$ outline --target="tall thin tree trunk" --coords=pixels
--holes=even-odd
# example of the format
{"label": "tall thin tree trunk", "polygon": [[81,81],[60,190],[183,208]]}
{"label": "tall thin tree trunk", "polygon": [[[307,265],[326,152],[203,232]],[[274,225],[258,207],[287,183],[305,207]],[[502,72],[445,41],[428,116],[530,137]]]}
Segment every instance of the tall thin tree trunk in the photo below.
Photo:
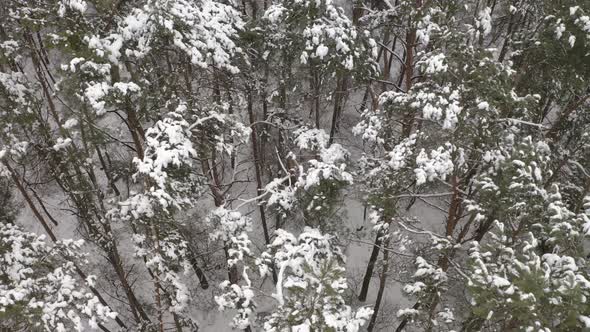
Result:
{"label": "tall thin tree trunk", "polygon": [[389,263],[389,251],[385,248],[389,248],[390,239],[389,235],[384,242],[383,259],[383,264],[380,279],[379,287],[375,304],[373,308],[373,313],[370,320],[367,330],[367,332],[372,332],[375,326],[382,300],[387,280]]}
{"label": "tall thin tree trunk", "polygon": [[348,74],[339,74],[338,76],[336,88],[334,94],[334,104],[333,115],[330,133],[329,140],[329,146],[333,143],[336,132],[337,133],[344,105],[346,99],[348,86],[350,78]]}
{"label": "tall thin tree trunk", "polygon": [[[262,182],[261,169],[261,158],[260,154],[258,150],[258,141],[257,136],[256,127],[254,126],[255,120],[253,109],[252,92],[248,87],[247,94],[247,108],[250,122],[251,126],[251,143],[253,152],[255,171],[257,194],[259,195],[262,191],[263,186]],[[264,206],[263,204],[258,204],[265,242],[267,246],[270,244],[270,238]],[[273,280],[276,284],[277,280],[277,276],[274,268],[272,270]]]}
{"label": "tall thin tree trunk", "polygon": [[319,80],[316,80],[315,102],[315,119],[316,129],[320,129],[320,108],[319,89]]}
{"label": "tall thin tree trunk", "polygon": [[364,277],[360,293],[358,298],[361,302],[366,300],[370,284],[373,274],[374,267],[378,257],[383,237],[383,233],[380,231],[377,235],[375,240]]}
{"label": "tall thin tree trunk", "polygon": [[312,94],[313,94],[312,98],[313,108],[315,112],[315,125],[316,129],[320,129],[320,80],[318,72],[311,67],[310,66],[312,78]]}
{"label": "tall thin tree trunk", "polygon": [[[160,278],[157,270],[152,274],[152,278],[154,282],[155,292],[155,298],[157,314],[158,321],[159,327],[160,332],[164,332],[163,308],[162,307],[161,283]],[[151,222],[150,225],[153,240],[155,244],[156,254],[161,255],[160,241],[159,232],[153,222]]]}
{"label": "tall thin tree trunk", "polygon": [[[406,60],[404,72],[405,72],[405,90],[408,94],[412,86],[412,82],[414,57],[414,49],[416,42],[416,30],[411,26],[406,36]],[[414,112],[408,112],[404,117],[402,128],[402,134],[404,138],[410,136],[412,130],[414,118]]]}

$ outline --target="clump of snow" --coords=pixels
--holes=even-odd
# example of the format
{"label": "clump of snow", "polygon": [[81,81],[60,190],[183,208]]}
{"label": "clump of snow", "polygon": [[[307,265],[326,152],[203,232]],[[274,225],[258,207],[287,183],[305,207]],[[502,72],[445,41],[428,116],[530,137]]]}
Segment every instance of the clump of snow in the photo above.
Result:
{"label": "clump of snow", "polygon": [[483,36],[487,35],[491,32],[492,28],[491,21],[491,9],[490,7],[486,7],[480,11],[478,15],[478,17],[477,26],[481,28]]}
{"label": "clump of snow", "polygon": [[318,46],[315,53],[316,57],[322,59],[328,54],[329,48],[322,44]]}
{"label": "clump of snow", "polygon": [[72,144],[72,139],[70,138],[65,138],[59,137],[58,139],[57,137],[56,144],[52,146],[54,150],[57,151],[64,149],[65,149]]}

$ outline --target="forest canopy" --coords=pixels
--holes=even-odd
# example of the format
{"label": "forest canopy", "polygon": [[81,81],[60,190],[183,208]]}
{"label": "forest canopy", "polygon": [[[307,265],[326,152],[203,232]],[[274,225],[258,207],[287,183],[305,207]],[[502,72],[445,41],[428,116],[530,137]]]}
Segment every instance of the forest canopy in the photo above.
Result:
{"label": "forest canopy", "polygon": [[590,1],[578,0],[0,0],[0,331],[268,331],[272,332],[445,331],[590,331]]}

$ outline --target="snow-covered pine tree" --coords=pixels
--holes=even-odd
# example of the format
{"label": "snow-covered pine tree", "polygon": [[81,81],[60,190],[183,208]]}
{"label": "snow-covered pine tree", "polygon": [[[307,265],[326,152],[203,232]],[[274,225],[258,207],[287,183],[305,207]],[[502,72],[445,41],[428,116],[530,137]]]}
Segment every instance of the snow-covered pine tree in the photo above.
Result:
{"label": "snow-covered pine tree", "polygon": [[19,227],[2,219],[0,225],[0,304],[2,309],[0,313],[0,327],[7,329],[20,330],[70,331],[74,330],[81,331],[87,326],[96,329],[112,321],[117,315],[107,306],[103,305],[99,299],[89,291],[87,287],[95,287],[96,276],[89,276],[82,281],[77,274],[80,265],[86,260],[85,255],[81,252],[83,241],[63,240],[50,245],[45,242],[45,237],[24,231]]}
{"label": "snow-covered pine tree", "polygon": [[322,235],[317,229],[307,228],[297,237],[280,229],[276,233],[276,238],[270,246],[268,251],[262,254],[258,264],[261,272],[266,273],[269,264],[276,266],[279,271],[275,294],[271,295],[278,301],[278,308],[271,313],[264,323],[264,331],[337,331],[356,332],[365,324],[373,311],[369,308],[360,308],[354,312],[345,302],[343,296],[347,286],[343,265],[344,259],[332,236]]}
{"label": "snow-covered pine tree", "polygon": [[[347,83],[343,83],[345,76],[352,74],[353,79],[365,81],[373,77],[377,70],[373,60],[376,56],[376,45],[374,40],[370,38],[369,31],[357,28],[349,17],[344,14],[344,9],[336,5],[333,0],[321,0],[285,1],[279,0],[271,4],[266,10],[261,21],[262,26],[258,30],[264,41],[263,58],[268,61],[276,61],[279,68],[284,67],[279,84],[281,90],[285,91],[297,89],[308,91],[305,99],[309,102],[310,116],[313,115],[313,122],[316,129],[320,129],[323,110],[322,101],[325,87],[332,80],[336,80],[336,91],[332,96],[339,103],[343,102],[339,96],[340,90],[347,90]],[[333,112],[339,112],[342,106],[336,105]],[[336,129],[330,131],[331,142]],[[295,77],[304,79],[306,81],[293,81]]]}

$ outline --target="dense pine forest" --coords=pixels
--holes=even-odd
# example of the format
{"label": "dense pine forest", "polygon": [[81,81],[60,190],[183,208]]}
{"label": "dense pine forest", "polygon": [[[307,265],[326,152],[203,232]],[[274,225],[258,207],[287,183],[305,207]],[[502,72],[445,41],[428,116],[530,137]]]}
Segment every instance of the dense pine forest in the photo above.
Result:
{"label": "dense pine forest", "polygon": [[0,0],[0,331],[185,331],[354,332],[371,331],[590,331],[590,5],[586,0]]}

